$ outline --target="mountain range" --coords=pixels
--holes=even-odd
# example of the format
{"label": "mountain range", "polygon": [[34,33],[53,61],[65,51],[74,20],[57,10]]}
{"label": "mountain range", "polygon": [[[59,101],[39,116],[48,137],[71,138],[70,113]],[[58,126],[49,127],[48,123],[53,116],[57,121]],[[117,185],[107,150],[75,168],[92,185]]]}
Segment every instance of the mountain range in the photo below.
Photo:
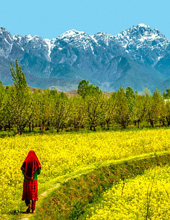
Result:
{"label": "mountain range", "polygon": [[60,36],[54,39],[43,39],[39,36],[33,36],[29,35],[23,36],[18,35],[12,36],[9,31],[2,27],[0,29],[0,80],[5,85],[9,85],[13,83],[10,71],[10,61],[15,62],[16,58],[26,76],[28,85],[39,88],[56,88],[60,91],[67,91],[77,89],[78,84],[82,79],[86,79],[91,83],[98,86],[104,91],[115,91],[120,88],[121,84],[125,89],[128,85],[139,92],[146,88],[152,91],[156,89],[164,90],[170,86],[170,41],[158,30],[144,24],[131,27],[115,36],[101,32],[93,35],[89,35],[81,31],[71,30],[64,33]]}

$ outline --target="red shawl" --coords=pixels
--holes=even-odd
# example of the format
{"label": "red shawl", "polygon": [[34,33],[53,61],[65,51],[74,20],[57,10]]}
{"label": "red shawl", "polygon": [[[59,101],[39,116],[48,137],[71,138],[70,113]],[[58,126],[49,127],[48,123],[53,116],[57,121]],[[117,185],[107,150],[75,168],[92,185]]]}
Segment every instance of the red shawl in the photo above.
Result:
{"label": "red shawl", "polygon": [[41,167],[41,165],[34,151],[32,149],[28,154],[24,161],[23,166],[22,164],[21,170],[25,171],[24,172],[24,175],[26,179],[27,179],[33,180],[33,175],[39,167],[40,169]]}

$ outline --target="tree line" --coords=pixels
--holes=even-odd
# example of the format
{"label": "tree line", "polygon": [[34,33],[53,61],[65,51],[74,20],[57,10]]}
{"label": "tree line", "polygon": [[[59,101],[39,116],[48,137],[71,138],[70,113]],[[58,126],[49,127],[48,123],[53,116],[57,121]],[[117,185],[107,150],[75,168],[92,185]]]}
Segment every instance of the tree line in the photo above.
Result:
{"label": "tree line", "polygon": [[16,59],[16,69],[11,62],[11,74],[14,82],[12,86],[4,87],[2,83],[0,83],[0,130],[16,130],[16,133],[22,134],[25,128],[28,128],[30,132],[38,128],[43,133],[47,130],[55,131],[59,132],[65,129],[78,131],[80,129],[88,129],[94,131],[99,128],[109,130],[116,126],[118,126],[124,129],[128,126],[135,126],[139,128],[142,123],[145,127],[149,125],[153,127],[158,126],[170,126],[170,101],[165,102],[164,98],[169,98],[168,94],[170,90],[166,90],[163,95],[157,90],[151,94],[146,88],[143,93],[139,94],[130,87],[125,89],[121,86],[117,92],[113,92],[109,97],[100,90],[98,86],[94,86],[84,79],[78,84],[78,96],[69,98],[62,92],[60,93],[56,90],[51,90],[47,89],[43,90],[37,90],[33,91],[28,88],[24,74]]}

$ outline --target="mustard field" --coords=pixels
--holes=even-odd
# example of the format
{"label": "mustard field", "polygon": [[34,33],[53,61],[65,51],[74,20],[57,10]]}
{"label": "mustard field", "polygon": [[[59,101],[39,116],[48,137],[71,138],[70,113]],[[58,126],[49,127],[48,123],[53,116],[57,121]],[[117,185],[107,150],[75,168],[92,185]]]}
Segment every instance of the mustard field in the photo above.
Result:
{"label": "mustard field", "polygon": [[147,170],[144,175],[135,177],[134,179],[128,179],[119,183],[103,194],[102,199],[99,204],[96,204],[96,206],[91,207],[91,218],[87,215],[86,219],[95,220],[133,220],[138,219],[143,220],[147,219],[160,220],[168,220],[170,215],[170,210],[169,206],[170,200],[170,167],[168,166],[162,167],[164,168],[156,167],[155,169]]}
{"label": "mustard field", "polygon": [[17,219],[17,215],[13,214],[19,211],[23,200],[21,202],[23,178],[20,168],[29,150],[34,150],[36,153],[42,165],[42,170],[39,179],[39,191],[42,192],[42,189],[49,188],[49,182],[56,178],[65,174],[71,173],[84,167],[87,167],[95,163],[101,164],[100,163],[107,160],[115,160],[152,152],[169,151],[170,149],[170,129],[154,129],[156,130],[124,131],[117,131],[86,133],[68,133],[49,135],[18,136],[2,138],[0,140],[0,186],[0,219]]}

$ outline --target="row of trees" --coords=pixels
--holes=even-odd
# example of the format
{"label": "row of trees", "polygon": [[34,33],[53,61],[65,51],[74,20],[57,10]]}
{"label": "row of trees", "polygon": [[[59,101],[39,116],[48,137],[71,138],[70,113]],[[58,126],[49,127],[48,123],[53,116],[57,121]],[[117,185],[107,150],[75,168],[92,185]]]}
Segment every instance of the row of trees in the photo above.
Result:
{"label": "row of trees", "polygon": [[152,95],[146,90],[142,95],[135,92],[128,86],[125,91],[121,86],[118,91],[113,93],[109,98],[108,95],[104,95],[98,87],[91,84],[87,81],[83,80],[79,83],[78,90],[79,97],[68,98],[64,93],[58,93],[57,90],[35,90],[34,92],[28,88],[24,74],[16,61],[16,71],[11,62],[11,72],[14,82],[13,86],[4,87],[0,82],[0,130],[3,130],[16,128],[18,133],[22,134],[25,128],[29,126],[29,131],[34,131],[35,127],[40,127],[42,133],[47,129],[59,131],[64,129],[64,128],[77,130],[84,128],[96,131],[97,127],[108,129],[116,125],[126,128],[128,125],[133,124],[139,127],[141,123],[148,123],[153,127],[157,124],[163,126],[170,126],[170,102],[165,102],[163,97],[157,89]]}

